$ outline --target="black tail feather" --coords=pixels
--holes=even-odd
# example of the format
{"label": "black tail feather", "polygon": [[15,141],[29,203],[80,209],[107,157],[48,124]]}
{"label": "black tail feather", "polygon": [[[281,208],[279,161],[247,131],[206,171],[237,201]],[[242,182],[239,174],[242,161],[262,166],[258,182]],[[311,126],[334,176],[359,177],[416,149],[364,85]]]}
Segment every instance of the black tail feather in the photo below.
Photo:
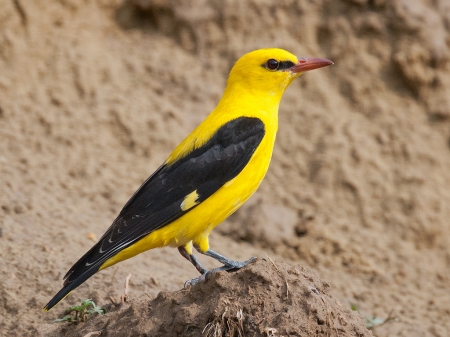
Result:
{"label": "black tail feather", "polygon": [[67,296],[71,291],[75,289],[79,286],[99,270],[97,269],[91,269],[63,287],[48,303],[43,309],[44,311],[48,311],[50,310]]}

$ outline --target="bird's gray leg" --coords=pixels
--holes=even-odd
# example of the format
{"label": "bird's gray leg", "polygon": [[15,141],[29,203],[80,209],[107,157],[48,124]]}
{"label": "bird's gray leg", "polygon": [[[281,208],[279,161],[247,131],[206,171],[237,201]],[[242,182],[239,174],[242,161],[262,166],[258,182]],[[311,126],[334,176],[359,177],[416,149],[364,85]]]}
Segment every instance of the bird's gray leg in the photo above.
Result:
{"label": "bird's gray leg", "polygon": [[209,271],[208,270],[204,268],[201,264],[195,257],[193,254],[189,254],[186,250],[184,246],[180,246],[179,245],[178,250],[183,257],[184,257],[194,265],[194,266],[202,275]]}
{"label": "bird's gray leg", "polygon": [[[257,257],[253,257],[246,261],[241,262],[239,261],[233,261],[210,249],[207,251],[203,253],[196,247],[194,246],[199,253],[206,255],[215,259],[225,265],[219,269],[223,270],[238,269],[239,269],[254,261]],[[221,269],[225,267],[228,267],[225,269]]]}
{"label": "bird's gray leg", "polygon": [[[222,267],[215,268],[210,270],[207,270],[202,267],[204,271],[200,277],[191,280],[185,281],[185,288],[190,285],[194,285],[206,279],[210,275],[217,272],[222,271],[226,271],[234,269],[239,269],[256,260],[256,257],[252,257],[252,258],[246,261],[240,262],[231,260],[210,249],[205,252],[201,252],[194,244],[194,246],[199,253],[206,255],[215,259],[224,264]],[[191,259],[187,257],[182,253],[181,248],[184,247],[179,247],[179,250],[182,255],[189,260],[195,265],[191,260]],[[194,256],[190,255],[185,252],[188,256],[193,258],[196,260]]]}

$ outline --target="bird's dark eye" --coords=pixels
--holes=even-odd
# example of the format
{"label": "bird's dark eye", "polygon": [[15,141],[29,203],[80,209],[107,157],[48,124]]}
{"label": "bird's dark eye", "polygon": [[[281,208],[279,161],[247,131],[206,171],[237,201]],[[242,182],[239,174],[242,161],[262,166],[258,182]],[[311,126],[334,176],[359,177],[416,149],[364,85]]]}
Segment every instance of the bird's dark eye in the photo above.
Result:
{"label": "bird's dark eye", "polygon": [[279,62],[277,60],[273,59],[269,59],[267,62],[267,68],[270,70],[277,70],[279,66]]}

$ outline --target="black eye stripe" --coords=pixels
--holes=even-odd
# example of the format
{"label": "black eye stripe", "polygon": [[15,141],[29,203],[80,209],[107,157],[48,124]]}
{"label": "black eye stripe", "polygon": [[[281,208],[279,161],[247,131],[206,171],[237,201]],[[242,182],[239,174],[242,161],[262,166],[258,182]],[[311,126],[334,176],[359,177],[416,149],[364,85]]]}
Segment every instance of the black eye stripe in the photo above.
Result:
{"label": "black eye stripe", "polygon": [[[278,70],[285,70],[290,68],[295,65],[292,61],[278,61],[278,62],[274,59],[270,59],[261,66],[271,71]],[[277,62],[277,64],[274,68],[275,62]],[[270,62],[271,64],[268,63]]]}
{"label": "black eye stripe", "polygon": [[294,67],[294,63],[290,61],[282,61],[280,62],[279,63],[278,70],[288,69],[292,67],[293,65]]}

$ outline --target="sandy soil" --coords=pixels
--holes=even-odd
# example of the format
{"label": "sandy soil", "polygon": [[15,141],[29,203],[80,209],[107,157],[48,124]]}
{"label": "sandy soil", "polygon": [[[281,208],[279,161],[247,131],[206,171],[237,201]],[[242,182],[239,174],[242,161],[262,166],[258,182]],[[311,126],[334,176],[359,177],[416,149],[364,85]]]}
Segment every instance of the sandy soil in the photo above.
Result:
{"label": "sandy soil", "polygon": [[[62,336],[72,328],[49,324],[69,306],[89,297],[106,306],[110,295],[120,296],[126,275],[131,272],[130,305],[120,311],[124,317],[160,318],[165,327],[164,315],[153,316],[142,308],[160,308],[173,315],[172,299],[193,307],[202,292],[217,303],[210,321],[193,311],[189,312],[201,323],[217,323],[224,300],[234,293],[249,301],[233,303],[248,317],[267,317],[274,324],[246,330],[249,335],[267,335],[266,327],[276,328],[280,335],[306,335],[312,331],[321,336],[337,336],[336,323],[325,319],[324,330],[306,330],[309,318],[298,304],[306,300],[304,277],[309,276],[333,311],[346,318],[355,333],[366,334],[361,317],[349,310],[354,302],[364,315],[385,318],[392,312],[399,320],[373,330],[375,336],[448,336],[450,329],[450,75],[450,3],[444,0],[248,1],[199,1],[189,7],[174,1],[1,0],[0,23],[0,336]],[[137,187],[159,166],[170,152],[207,114],[219,100],[229,69],[238,57],[252,49],[277,46],[299,55],[330,58],[336,65],[301,76],[286,93],[280,108],[280,129],[270,171],[254,198],[215,231],[210,239],[214,249],[236,260],[269,255],[284,272],[275,274],[272,264],[262,261],[237,273],[221,274],[188,293],[179,291],[186,280],[196,276],[196,270],[173,249],[151,251],[95,275],[48,314],[40,310],[61,286],[64,273],[102,234]],[[255,283],[254,291],[266,291],[275,312],[293,309],[299,325],[258,310],[242,290],[243,280],[270,275],[271,289]],[[291,280],[294,302],[277,303],[283,278]],[[73,334],[104,326],[104,316],[73,329]],[[162,331],[155,324],[145,333],[182,334],[185,330]],[[207,267],[217,266],[209,260],[200,258]],[[225,316],[227,321],[239,324],[234,316]]]}

